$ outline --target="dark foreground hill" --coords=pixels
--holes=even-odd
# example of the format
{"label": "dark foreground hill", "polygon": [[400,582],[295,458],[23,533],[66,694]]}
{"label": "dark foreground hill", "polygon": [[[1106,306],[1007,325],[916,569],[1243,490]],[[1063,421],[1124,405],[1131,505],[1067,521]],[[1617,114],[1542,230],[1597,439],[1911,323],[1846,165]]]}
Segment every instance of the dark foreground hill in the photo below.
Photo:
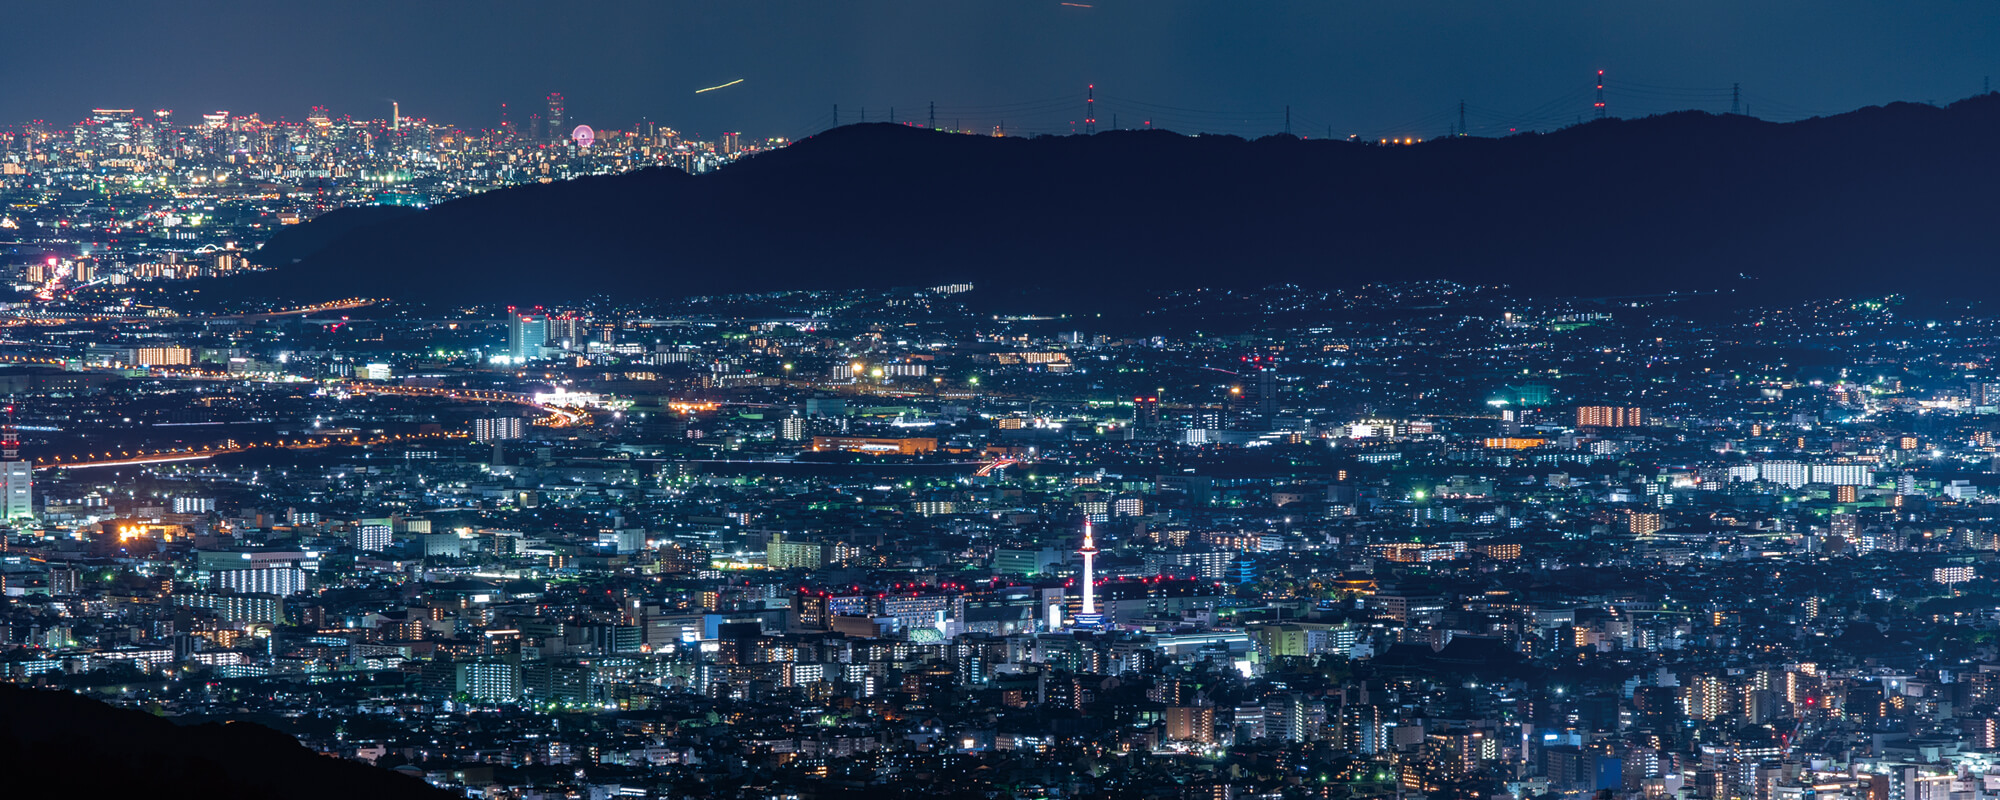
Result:
{"label": "dark foreground hill", "polygon": [[1117,307],[1139,287],[1301,285],[1339,286],[1386,279],[1449,278],[1584,295],[1727,287],[1790,295],[1896,291],[1990,294],[2000,230],[2000,95],[1984,95],[1944,108],[1904,103],[1789,124],[1691,112],[1634,120],[1603,120],[1544,135],[1440,140],[1404,147],[1274,137],[1252,141],[1151,131],[1026,140],[953,135],[882,124],[847,126],[700,177],[662,170],[497,191],[348,231],[302,261],[237,281],[231,291],[264,294],[541,302],[601,293],[679,295],[808,288],[914,286],[966,281]]}
{"label": "dark foreground hill", "polygon": [[5,765],[13,797],[192,797],[354,800],[441,800],[456,796],[404,775],[314,753],[284,734],[255,724],[236,723],[181,726],[141,711],[121,709],[66,692],[30,690],[0,683],[0,765]]}
{"label": "dark foreground hill", "polygon": [[307,224],[278,229],[255,253],[255,260],[261,265],[287,265],[311,255],[353,232],[375,224],[399,219],[419,213],[417,209],[404,206],[378,205],[343,208],[323,214]]}

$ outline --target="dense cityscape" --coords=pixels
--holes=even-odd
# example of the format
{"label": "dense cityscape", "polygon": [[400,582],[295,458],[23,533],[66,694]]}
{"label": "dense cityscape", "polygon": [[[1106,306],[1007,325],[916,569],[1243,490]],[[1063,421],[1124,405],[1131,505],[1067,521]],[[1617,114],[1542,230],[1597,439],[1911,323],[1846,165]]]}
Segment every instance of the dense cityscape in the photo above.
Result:
{"label": "dense cityscape", "polygon": [[23,42],[0,57],[0,492],[0,797],[511,800],[2000,800],[2000,147],[2000,4],[1938,2],[1572,4],[905,0],[539,3],[522,0],[142,3],[112,0],[9,7]]}
{"label": "dense cityscape", "polygon": [[1547,301],[1490,286],[1408,281],[1345,291],[1163,292],[1137,320],[984,313],[973,285],[486,308],[371,301],[256,315],[182,311],[162,292],[143,314],[17,312],[6,335],[5,552],[0,554],[0,677],[24,685],[66,688],[183,720],[255,720],[330,755],[367,762],[477,797],[809,797],[861,789],[960,796],[1209,798],[1582,796],[1893,800],[1983,796],[2000,738],[1994,515],[2000,314],[1965,305],[1925,310],[1897,296],[1743,308],[1710,294]]}
{"label": "dense cityscape", "polygon": [[518,120],[503,106],[497,127],[469,130],[401,114],[400,104],[386,103],[381,118],[334,117],[325,107],[311,107],[303,122],[265,121],[258,113],[178,115],[173,110],[91,109],[88,116],[69,125],[34,122],[0,131],[0,244],[15,253],[5,278],[48,299],[130,301],[135,284],[231,275],[250,266],[247,258],[276,231],[339,208],[376,205],[424,207],[496,188],[661,167],[701,174],[748,154],[783,145],[784,140],[744,141],[737,133],[724,133],[710,141],[694,140],[665,125],[645,121],[626,130],[595,130],[565,117],[565,99],[553,92],[544,107]]}

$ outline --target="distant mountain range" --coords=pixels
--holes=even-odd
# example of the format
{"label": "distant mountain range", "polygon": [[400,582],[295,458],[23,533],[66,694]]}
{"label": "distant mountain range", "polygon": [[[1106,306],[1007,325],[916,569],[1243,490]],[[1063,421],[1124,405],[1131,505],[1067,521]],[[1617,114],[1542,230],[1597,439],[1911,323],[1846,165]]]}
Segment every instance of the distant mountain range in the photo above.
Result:
{"label": "distant mountain range", "polygon": [[696,295],[792,289],[921,286],[961,282],[1119,308],[1147,288],[1247,287],[1284,283],[1332,287],[1384,280],[1443,278],[1591,296],[1727,287],[1783,297],[1888,292],[1994,295],[1989,276],[2000,252],[2000,93],[1941,107],[1902,103],[1788,124],[1693,111],[1634,120],[1601,120],[1546,134],[1436,140],[1401,146],[1274,136],[1256,140],[1152,131],[1025,139],[956,135],[886,124],[847,125],[699,177],[664,169],[499,190],[414,212],[332,213],[273,240],[264,258],[275,270],[225,281],[224,291],[312,299],[355,295],[474,302],[549,302],[594,295]]}
{"label": "distant mountain range", "polygon": [[0,764],[12,764],[7,781],[20,797],[136,797],[288,798],[294,800],[445,800],[459,795],[433,787],[419,779],[357,762],[328,757],[305,748],[289,736],[260,725],[237,722],[184,726],[142,711],[118,708],[68,692],[35,690],[0,683]]}

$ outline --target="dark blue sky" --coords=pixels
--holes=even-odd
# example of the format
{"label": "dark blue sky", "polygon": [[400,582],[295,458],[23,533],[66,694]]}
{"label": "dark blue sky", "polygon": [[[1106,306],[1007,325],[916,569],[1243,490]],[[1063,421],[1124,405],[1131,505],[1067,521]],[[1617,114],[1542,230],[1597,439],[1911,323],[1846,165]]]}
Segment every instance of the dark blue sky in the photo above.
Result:
{"label": "dark blue sky", "polygon": [[[385,117],[392,97],[409,113],[472,128],[493,127],[503,101],[522,122],[550,90],[566,94],[570,120],[616,130],[644,117],[699,134],[798,135],[826,125],[837,102],[845,117],[920,119],[926,102],[937,102],[941,120],[983,129],[1004,120],[1013,131],[1062,131],[1081,118],[1084,84],[1098,85],[1100,128],[1152,120],[1169,128],[1253,134],[1281,130],[1289,103],[1298,133],[1435,136],[1447,132],[1462,98],[1474,133],[1561,125],[1589,112],[1591,72],[1608,69],[1611,113],[1625,117],[1684,107],[1728,111],[1730,84],[1740,82],[1751,114],[1782,120],[1896,100],[1951,101],[1980,91],[1982,77],[2000,73],[2000,3],[1965,0],[1597,0],[1353,2],[1346,0],[1091,0],[1092,8],[1067,7],[1056,0],[801,0],[794,2],[340,0],[320,3],[224,0],[102,2],[69,0],[17,5],[7,15],[14,45],[0,50],[0,123],[75,121],[97,106],[176,109],[185,118],[218,108],[300,120],[315,103],[357,117]],[[740,78],[740,85],[697,96],[694,90]]]}

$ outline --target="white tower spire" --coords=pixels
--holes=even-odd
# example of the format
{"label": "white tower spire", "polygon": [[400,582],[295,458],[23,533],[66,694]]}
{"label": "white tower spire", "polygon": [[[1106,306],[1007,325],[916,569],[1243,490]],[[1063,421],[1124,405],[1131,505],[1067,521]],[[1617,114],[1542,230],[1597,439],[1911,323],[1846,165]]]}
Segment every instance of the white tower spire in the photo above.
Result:
{"label": "white tower spire", "polygon": [[1084,536],[1082,545],[1078,552],[1083,557],[1083,588],[1081,616],[1090,617],[1097,613],[1096,608],[1094,586],[1094,557],[1098,552],[1093,539],[1090,521],[1086,516],[1084,527]]}

